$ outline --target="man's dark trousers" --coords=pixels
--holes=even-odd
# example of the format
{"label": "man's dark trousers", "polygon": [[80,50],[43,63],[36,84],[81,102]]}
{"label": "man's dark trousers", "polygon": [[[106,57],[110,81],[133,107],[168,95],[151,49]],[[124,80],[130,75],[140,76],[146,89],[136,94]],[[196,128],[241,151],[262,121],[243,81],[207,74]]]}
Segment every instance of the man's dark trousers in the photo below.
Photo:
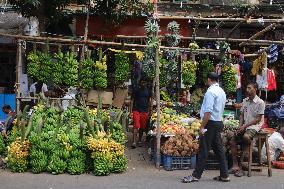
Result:
{"label": "man's dark trousers", "polygon": [[228,167],[225,155],[223,144],[222,145],[221,133],[224,127],[222,122],[220,121],[209,121],[205,128],[208,131],[204,134],[205,135],[200,137],[199,144],[199,150],[196,168],[195,169],[192,175],[196,178],[200,179],[205,168],[207,159],[208,158],[208,154],[211,149],[212,148],[219,161],[220,165],[220,175],[222,178],[226,178],[229,176],[228,173]]}

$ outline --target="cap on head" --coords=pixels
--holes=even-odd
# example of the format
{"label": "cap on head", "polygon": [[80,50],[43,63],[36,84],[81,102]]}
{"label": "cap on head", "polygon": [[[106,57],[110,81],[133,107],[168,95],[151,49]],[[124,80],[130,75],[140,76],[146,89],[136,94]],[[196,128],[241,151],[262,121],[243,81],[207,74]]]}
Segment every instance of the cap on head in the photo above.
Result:
{"label": "cap on head", "polygon": [[214,72],[210,72],[210,74],[209,72],[207,77],[212,81],[218,82],[219,78],[218,74]]}

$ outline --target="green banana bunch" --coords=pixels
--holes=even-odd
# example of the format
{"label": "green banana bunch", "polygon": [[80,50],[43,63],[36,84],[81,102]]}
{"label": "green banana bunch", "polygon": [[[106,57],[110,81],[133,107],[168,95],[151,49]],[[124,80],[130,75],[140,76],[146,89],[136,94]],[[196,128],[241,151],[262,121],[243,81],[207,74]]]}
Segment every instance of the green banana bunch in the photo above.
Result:
{"label": "green banana bunch", "polygon": [[127,169],[127,164],[128,160],[126,156],[124,154],[123,156],[119,155],[115,155],[113,162],[113,166],[112,171],[114,173],[118,173],[125,172]]}
{"label": "green banana bunch", "polygon": [[215,68],[214,67],[213,63],[208,59],[210,58],[205,58],[207,59],[203,59],[200,63],[200,66],[199,67],[201,71],[200,73],[202,81],[202,84],[205,85],[206,85],[207,81],[207,76],[209,72],[213,72]]}
{"label": "green banana bunch", "polygon": [[67,163],[66,161],[62,159],[58,156],[54,154],[54,155],[51,156],[48,167],[47,166],[47,171],[53,174],[61,174],[65,172],[63,171],[65,171],[67,167]]}
{"label": "green banana bunch", "polygon": [[113,166],[111,162],[111,157],[108,156],[111,156],[104,153],[95,153],[94,155],[93,153],[94,163],[94,174],[97,176],[106,176],[110,174]]}
{"label": "green banana bunch", "polygon": [[94,84],[94,66],[95,64],[93,60],[89,58],[81,62],[80,79],[82,88],[85,89],[89,89],[93,88]]}
{"label": "green banana bunch", "polygon": [[226,93],[231,93],[236,91],[237,87],[237,76],[236,78],[237,71],[231,66],[224,65],[222,68],[222,84]]}
{"label": "green banana bunch", "polygon": [[33,173],[40,173],[46,171],[48,163],[48,157],[46,153],[44,151],[36,149],[33,146],[30,153],[30,159],[31,159],[30,163],[32,170]]}
{"label": "green banana bunch", "polygon": [[130,68],[129,67],[130,60],[129,59],[127,56],[127,54],[123,52],[121,52],[115,55],[115,83],[119,85],[120,84],[124,84],[122,83],[128,79],[129,71]]}
{"label": "green banana bunch", "polygon": [[77,86],[78,76],[78,62],[77,62],[75,54],[71,52],[72,53],[68,52],[64,55],[64,59],[65,63],[63,69],[63,76],[65,85],[70,87],[71,86]]}
{"label": "green banana bunch", "polygon": [[4,139],[2,134],[0,134],[0,156],[5,154],[6,150],[6,145],[5,147]]}
{"label": "green banana bunch", "polygon": [[124,144],[126,141],[126,136],[124,132],[123,131],[122,125],[121,124],[116,122],[117,123],[113,123],[112,128],[111,138],[117,142],[117,143]]}
{"label": "green banana bunch", "polygon": [[183,63],[182,68],[182,76],[183,82],[185,86],[190,87],[194,85],[196,81],[196,73],[197,67],[195,62],[189,61],[187,61]]}

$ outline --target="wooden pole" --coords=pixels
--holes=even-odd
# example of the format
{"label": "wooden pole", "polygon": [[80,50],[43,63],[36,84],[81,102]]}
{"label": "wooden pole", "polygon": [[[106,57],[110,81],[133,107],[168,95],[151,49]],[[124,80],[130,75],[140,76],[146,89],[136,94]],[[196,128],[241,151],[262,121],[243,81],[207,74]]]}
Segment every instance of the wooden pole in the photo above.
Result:
{"label": "wooden pole", "polygon": [[[261,36],[265,33],[273,29],[279,25],[281,24],[272,23],[274,24],[272,24],[268,26],[262,30],[258,32],[248,39],[249,40],[253,40]],[[245,42],[243,42],[239,44],[240,47],[244,45],[245,44],[247,43]]]}
{"label": "wooden pole", "polygon": [[[161,139],[160,122],[161,117],[160,102],[160,84],[159,77],[160,71],[159,54],[159,47],[157,47],[156,50],[155,60],[156,64],[156,94],[157,112],[157,132],[156,136],[157,142],[157,158],[156,167],[158,168],[160,167],[161,157],[160,151],[161,149]],[[156,37],[158,37],[158,33],[159,31],[156,32]]]}
{"label": "wooden pole", "polygon": [[20,102],[21,104],[19,97],[20,99],[20,81],[22,74],[22,47],[21,42],[22,42],[19,38],[17,41],[17,53],[16,58],[17,60],[16,65],[17,63],[16,70],[16,83],[15,87],[16,97],[16,111],[18,115],[20,112]]}
{"label": "wooden pole", "polygon": [[[90,0],[89,3],[87,10],[87,14],[85,26],[84,41],[87,41],[88,35],[88,27],[89,23],[90,11],[90,6],[89,8],[90,4]],[[80,58],[80,62],[84,60],[85,56],[85,44],[82,46],[82,50]]]}

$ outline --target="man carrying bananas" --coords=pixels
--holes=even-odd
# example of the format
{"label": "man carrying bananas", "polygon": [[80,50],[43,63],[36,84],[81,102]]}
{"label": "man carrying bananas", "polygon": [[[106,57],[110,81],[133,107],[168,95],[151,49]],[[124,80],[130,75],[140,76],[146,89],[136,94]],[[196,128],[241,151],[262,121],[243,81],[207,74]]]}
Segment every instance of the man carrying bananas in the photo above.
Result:
{"label": "man carrying bananas", "polygon": [[141,79],[139,83],[139,87],[133,90],[133,96],[132,94],[133,100],[133,107],[132,111],[134,127],[133,134],[133,139],[132,148],[136,148],[137,142],[137,136],[139,132],[138,145],[138,146],[142,146],[142,140],[143,132],[146,132],[147,127],[149,119],[149,114],[151,107],[151,92],[147,87],[147,83],[145,80]]}

